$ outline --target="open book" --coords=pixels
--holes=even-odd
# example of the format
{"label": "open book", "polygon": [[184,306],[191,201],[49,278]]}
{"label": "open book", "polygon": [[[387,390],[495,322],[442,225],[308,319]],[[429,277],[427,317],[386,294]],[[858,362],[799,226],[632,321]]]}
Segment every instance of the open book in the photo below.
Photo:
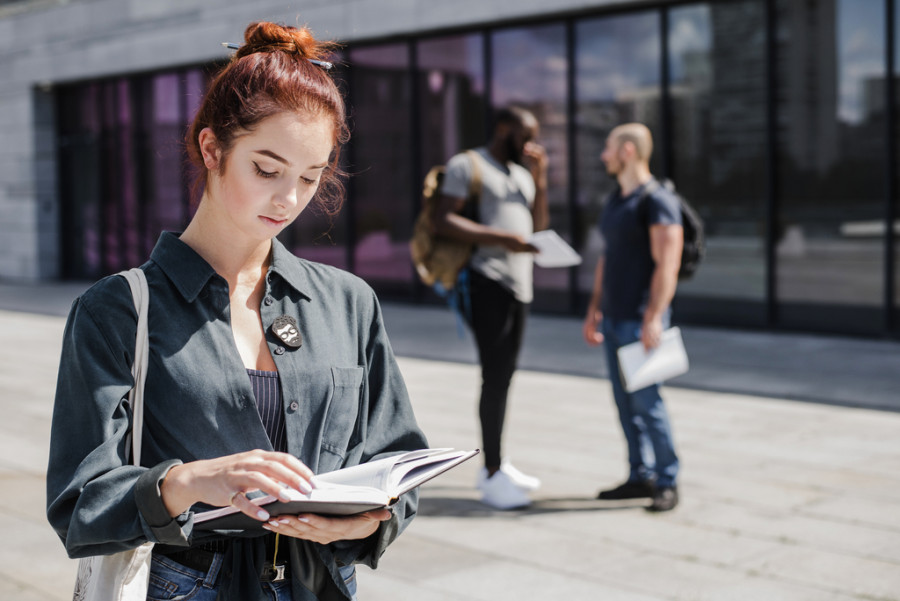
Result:
{"label": "open book", "polygon": [[640,340],[620,347],[617,352],[623,385],[627,392],[634,392],[651,385],[685,373],[689,370],[689,362],[683,342],[680,329],[676,326],[665,330],[662,334],[659,346],[647,352]]}
{"label": "open book", "polygon": [[[479,450],[461,451],[450,449],[423,449],[404,453],[331,472],[313,476],[314,489],[308,495],[290,488],[285,489],[293,500],[284,501],[272,496],[262,496],[252,499],[254,503],[263,507],[273,516],[305,513],[344,516],[391,506],[403,494],[478,454]],[[234,506],[196,513],[194,519],[194,527],[199,530],[239,530],[261,528],[263,523],[244,514]]]}

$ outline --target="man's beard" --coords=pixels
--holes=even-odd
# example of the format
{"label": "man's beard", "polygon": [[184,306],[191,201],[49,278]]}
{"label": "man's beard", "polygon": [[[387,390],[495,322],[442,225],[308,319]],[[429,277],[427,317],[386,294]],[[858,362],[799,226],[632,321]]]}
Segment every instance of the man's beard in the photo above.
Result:
{"label": "man's beard", "polygon": [[523,162],[524,154],[524,148],[517,145],[512,136],[506,137],[506,149],[508,158],[513,162],[521,164]]}

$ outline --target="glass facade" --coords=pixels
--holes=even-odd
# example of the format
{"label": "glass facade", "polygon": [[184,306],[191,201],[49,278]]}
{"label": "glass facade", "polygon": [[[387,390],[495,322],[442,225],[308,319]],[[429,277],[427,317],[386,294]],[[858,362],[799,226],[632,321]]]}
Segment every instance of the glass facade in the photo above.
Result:
{"label": "glass facade", "polygon": [[68,278],[93,279],[142,263],[148,255],[161,230],[182,230],[190,216],[190,193],[182,141],[183,134],[206,84],[206,72],[200,68],[153,75],[125,77],[64,87],[57,94],[57,112],[63,249],[62,272]]}
{"label": "glass facade", "polygon": [[443,164],[460,150],[485,144],[486,136],[486,114],[487,106],[484,52],[484,38],[480,33],[427,39],[416,42],[416,81],[419,118],[417,181],[421,180],[433,165]]}
{"label": "glass facade", "polygon": [[667,32],[668,46],[668,143],[664,150],[668,174],[705,220],[708,250],[706,261],[693,278],[679,284],[679,302],[689,298],[691,303],[682,308],[696,318],[749,325],[763,325],[766,318],[766,174],[767,140],[766,81],[765,4],[756,0],[726,3],[689,5],[672,9],[668,16]]}
{"label": "glass facade", "polygon": [[[561,236],[571,239],[571,222],[568,206],[567,93],[566,29],[562,22],[556,24],[498,30],[491,35],[490,63],[492,76],[491,91],[491,106],[493,110],[513,104],[526,108],[534,114],[540,123],[540,132],[537,140],[546,150],[548,157],[548,201],[551,223]],[[534,277],[535,295],[534,308],[565,311],[570,301],[568,271],[559,269],[543,269],[536,267]]]}
{"label": "glass facade", "polygon": [[777,102],[778,203],[776,253],[776,294],[779,322],[788,326],[808,326],[827,320],[838,330],[846,324],[854,331],[877,331],[882,327],[884,290],[885,120],[883,97],[875,91],[885,78],[885,3],[830,0],[808,3],[777,1],[778,36],[776,84],[782,91]]}
{"label": "glass facade", "polygon": [[[533,111],[541,123],[540,143],[548,149],[551,226],[583,253],[583,265],[569,270],[536,270],[536,310],[581,315],[600,248],[595,225],[614,183],[598,160],[607,134],[618,123],[637,120],[649,125],[655,141],[651,170],[672,180],[706,221],[708,253],[695,277],[678,285],[676,320],[700,323],[798,329],[871,335],[900,333],[900,43],[900,0],[723,0],[595,12],[388,41],[350,44],[335,77],[347,92],[352,139],[344,154],[348,193],[343,212],[334,219],[310,209],[281,238],[298,255],[346,268],[369,281],[384,298],[435,301],[414,275],[407,246],[425,172],[461,150],[484,144],[489,135],[491,110],[514,102]],[[181,137],[207,82],[205,67],[59,86],[57,94],[64,275],[88,280],[140,262],[162,229],[181,230],[191,212]]]}
{"label": "glass facade", "polygon": [[351,212],[353,239],[352,270],[365,279],[388,290],[412,290],[413,275],[409,259],[408,242],[414,217],[412,178],[413,138],[410,111],[412,88],[409,46],[403,42],[351,49],[348,54],[351,116],[353,141],[349,153]]}

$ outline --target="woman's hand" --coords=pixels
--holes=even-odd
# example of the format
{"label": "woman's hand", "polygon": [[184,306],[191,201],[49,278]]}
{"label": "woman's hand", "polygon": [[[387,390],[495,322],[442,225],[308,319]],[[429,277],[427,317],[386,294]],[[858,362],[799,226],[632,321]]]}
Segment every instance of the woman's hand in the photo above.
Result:
{"label": "woman's hand", "polygon": [[179,515],[198,502],[221,507],[233,505],[249,516],[262,521],[269,519],[269,513],[249,501],[243,493],[256,490],[286,500],[284,484],[306,494],[311,491],[312,471],[294,456],[284,453],[259,450],[254,450],[208,460],[199,460],[176,466],[170,470],[160,487],[162,498],[171,517]]}
{"label": "woman's hand", "polygon": [[377,530],[381,522],[390,519],[392,512],[386,509],[380,509],[367,512],[357,515],[345,517],[331,517],[314,514],[284,515],[271,519],[262,527],[269,531],[296,538],[304,539],[323,544],[327,544],[341,540],[355,540],[367,538]]}

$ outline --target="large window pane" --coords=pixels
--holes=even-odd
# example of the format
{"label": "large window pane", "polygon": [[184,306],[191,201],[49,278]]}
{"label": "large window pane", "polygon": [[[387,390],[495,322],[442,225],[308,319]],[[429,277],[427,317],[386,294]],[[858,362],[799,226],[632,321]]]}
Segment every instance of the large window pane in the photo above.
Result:
{"label": "large window pane", "polygon": [[183,169],[186,157],[182,140],[186,121],[184,100],[197,93],[195,75],[190,78],[195,87],[189,96],[183,92],[186,81],[185,74],[165,73],[154,76],[150,82],[152,102],[148,106],[150,118],[148,136],[151,151],[147,166],[152,172],[152,194],[148,199],[148,222],[153,228],[147,232],[149,238],[162,230],[177,231],[184,227],[189,219]]}
{"label": "large window pane", "polygon": [[99,122],[96,109],[98,103],[99,87],[98,83],[61,88],[57,98],[57,107],[59,134],[60,183],[63,249],[62,256],[62,275],[67,278],[93,278],[100,272],[99,179],[100,164],[99,147]]}
{"label": "large window pane", "polygon": [[[615,180],[607,175],[600,158],[608,133],[618,124],[635,121],[645,123],[650,129],[658,146],[662,143],[659,118],[660,96],[660,65],[659,14],[655,12],[580,21],[576,26],[576,84],[577,212],[576,223],[580,229],[581,251],[584,260],[579,270],[578,289],[588,295],[592,289],[594,268],[600,251],[599,234],[596,227],[602,203],[615,186]],[[651,170],[660,173],[659,152],[655,152],[651,161]]]}
{"label": "large window pane", "polygon": [[[671,156],[672,178],[678,188],[700,212],[706,222],[708,251],[702,267],[693,278],[679,284],[678,301],[693,297],[685,308],[687,314],[701,312],[710,317],[717,311],[730,321],[764,323],[766,286],[765,233],[766,181],[766,82],[765,3],[759,0],[748,0],[742,2],[692,5],[673,9],[670,14],[668,38],[672,127]],[[735,311],[735,302],[740,303],[741,311]]]}
{"label": "large window pane", "polygon": [[[550,210],[550,226],[566,238],[571,239],[571,227],[568,206],[568,156],[566,140],[567,114],[565,29],[562,24],[503,30],[492,34],[492,70],[493,78],[491,92],[493,107],[497,108],[513,104],[529,109],[540,121],[540,137],[538,142],[546,148],[548,155],[548,198]],[[535,267],[535,304],[537,308],[563,310],[569,307],[568,271],[563,269],[543,269]]]}
{"label": "large window pane", "polygon": [[383,284],[411,284],[413,275],[408,248],[413,214],[411,165],[412,161],[409,111],[411,97],[408,50],[407,44],[387,44],[377,46],[351,49],[349,53],[353,124],[352,161],[349,167],[352,177],[353,228],[356,242],[354,252],[354,271],[363,278]]}
{"label": "large window pane", "polygon": [[421,126],[421,149],[420,174],[422,178],[432,165],[445,163],[450,157],[464,149],[482,145],[486,142],[485,122],[486,115],[483,46],[483,37],[479,34],[472,34],[423,40],[417,43],[417,82],[420,106]]}
{"label": "large window pane", "polygon": [[187,115],[192,113],[205,84],[199,69],[119,78],[60,88],[57,98],[60,139],[60,183],[63,219],[63,275],[68,278],[93,279],[145,262],[161,230],[182,231],[188,219],[187,182],[184,171],[185,159],[182,141]]}
{"label": "large window pane", "polygon": [[885,78],[884,3],[849,0],[810,3],[778,0],[778,106],[779,228],[777,246],[777,293],[781,321],[788,325],[866,332],[880,329],[884,279],[883,263],[884,249],[884,111],[879,111],[872,83]]}

